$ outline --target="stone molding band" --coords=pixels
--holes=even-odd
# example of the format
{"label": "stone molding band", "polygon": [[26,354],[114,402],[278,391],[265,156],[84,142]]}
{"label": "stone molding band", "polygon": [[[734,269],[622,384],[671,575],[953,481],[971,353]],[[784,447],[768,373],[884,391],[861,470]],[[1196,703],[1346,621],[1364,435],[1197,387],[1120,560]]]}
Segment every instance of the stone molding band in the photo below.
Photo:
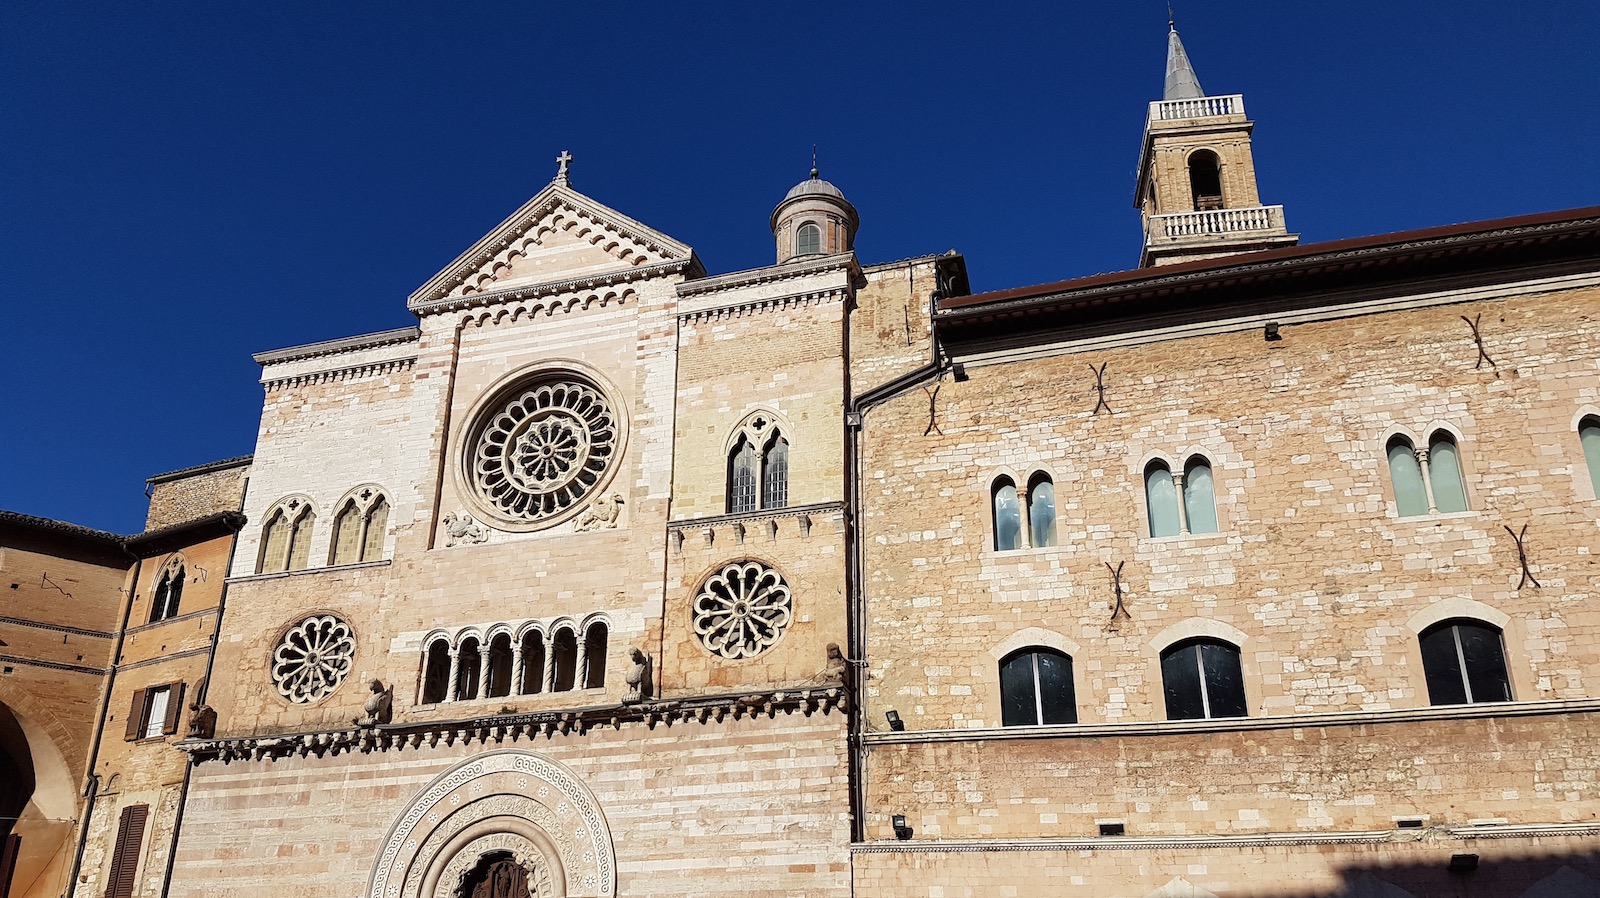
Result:
{"label": "stone molding band", "polygon": [[723,695],[551,711],[341,729],[270,736],[254,736],[178,742],[175,746],[189,753],[193,762],[276,759],[292,757],[323,756],[358,751],[365,753],[478,742],[485,744],[582,733],[599,728],[641,724],[649,728],[660,725],[720,723],[724,720],[798,714],[806,716],[848,711],[848,695],[840,685],[816,688]]}
{"label": "stone molding band", "polygon": [[1060,838],[914,841],[886,840],[856,843],[851,846],[852,854],[898,853],[951,853],[1128,850],[1180,850],[1234,848],[1243,849],[1276,847],[1404,842],[1417,841],[1420,835],[1464,841],[1486,838],[1525,838],[1587,836],[1600,834],[1600,824],[1531,824],[1505,827],[1436,827],[1429,830],[1389,830],[1311,833],[1266,833],[1246,835],[1134,836]]}

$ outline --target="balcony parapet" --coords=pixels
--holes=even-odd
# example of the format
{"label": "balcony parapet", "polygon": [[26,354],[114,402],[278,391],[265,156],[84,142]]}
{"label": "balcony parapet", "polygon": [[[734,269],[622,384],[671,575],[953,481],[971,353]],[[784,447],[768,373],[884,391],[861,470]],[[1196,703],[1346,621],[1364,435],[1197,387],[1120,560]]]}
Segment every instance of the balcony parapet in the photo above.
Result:
{"label": "balcony parapet", "polygon": [[1187,99],[1155,101],[1150,103],[1147,119],[1147,130],[1153,123],[1228,116],[1244,117],[1244,105],[1242,94],[1211,96]]}
{"label": "balcony parapet", "polygon": [[1147,227],[1147,244],[1187,241],[1215,237],[1285,234],[1286,228],[1282,205],[1186,212],[1149,216]]}

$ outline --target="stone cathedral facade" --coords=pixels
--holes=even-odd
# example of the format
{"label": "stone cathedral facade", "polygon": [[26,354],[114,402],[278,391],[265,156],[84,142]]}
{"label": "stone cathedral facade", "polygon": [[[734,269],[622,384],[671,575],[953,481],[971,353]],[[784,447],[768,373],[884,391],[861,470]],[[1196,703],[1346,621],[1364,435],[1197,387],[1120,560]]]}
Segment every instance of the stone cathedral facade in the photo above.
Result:
{"label": "stone cathedral facade", "polygon": [[814,169],[773,210],[774,265],[710,275],[691,247],[578,191],[564,153],[553,181],[408,297],[417,326],[262,353],[263,415],[254,455],[153,478],[150,530],[129,538],[16,515],[0,516],[0,562],[18,603],[0,621],[8,677],[0,680],[2,898],[692,896],[1555,896],[1600,894],[1600,475],[1600,208],[1303,246],[1258,192],[1243,96],[1205,94],[1173,30],[1164,98],[1150,105],[1134,201],[1145,227],[1138,269],[973,296],[957,253],[875,264],[857,258],[858,210]]}

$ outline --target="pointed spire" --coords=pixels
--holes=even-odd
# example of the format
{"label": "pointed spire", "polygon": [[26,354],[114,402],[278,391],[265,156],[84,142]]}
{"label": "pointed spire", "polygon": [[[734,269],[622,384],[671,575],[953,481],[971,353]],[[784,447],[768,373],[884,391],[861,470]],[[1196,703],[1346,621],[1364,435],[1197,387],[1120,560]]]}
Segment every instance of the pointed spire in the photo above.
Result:
{"label": "pointed spire", "polygon": [[1173,22],[1169,18],[1169,34],[1164,93],[1163,100],[1195,99],[1206,96],[1187,56]]}

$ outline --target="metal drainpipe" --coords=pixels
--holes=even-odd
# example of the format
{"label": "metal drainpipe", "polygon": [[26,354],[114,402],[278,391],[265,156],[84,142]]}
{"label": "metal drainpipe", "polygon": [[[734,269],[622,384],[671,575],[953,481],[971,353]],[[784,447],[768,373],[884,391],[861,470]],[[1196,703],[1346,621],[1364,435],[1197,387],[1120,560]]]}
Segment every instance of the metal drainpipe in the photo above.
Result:
{"label": "metal drainpipe", "polygon": [[[160,898],[167,898],[175,866],[176,854],[194,765],[193,756],[186,752],[184,774],[180,788],[162,884]],[[216,615],[203,683],[208,693],[215,660],[215,654],[219,641],[228,588],[228,584],[244,524],[242,511],[243,497],[242,492],[239,528],[235,530],[228,560],[224,573],[224,580],[219,595]],[[197,692],[192,699],[193,704],[200,704],[205,697]],[[244,493],[248,492],[248,481],[247,477]]]}
{"label": "metal drainpipe", "polygon": [[98,794],[98,776],[94,772],[102,739],[125,636],[142,569],[142,560],[128,550],[124,541],[121,550],[135,561],[121,620],[111,656],[111,663],[96,727],[88,756],[86,775],[87,785],[85,792],[86,804],[78,835],[78,843],[64,898],[76,893],[83,856],[86,848],[88,829],[91,823]]}

